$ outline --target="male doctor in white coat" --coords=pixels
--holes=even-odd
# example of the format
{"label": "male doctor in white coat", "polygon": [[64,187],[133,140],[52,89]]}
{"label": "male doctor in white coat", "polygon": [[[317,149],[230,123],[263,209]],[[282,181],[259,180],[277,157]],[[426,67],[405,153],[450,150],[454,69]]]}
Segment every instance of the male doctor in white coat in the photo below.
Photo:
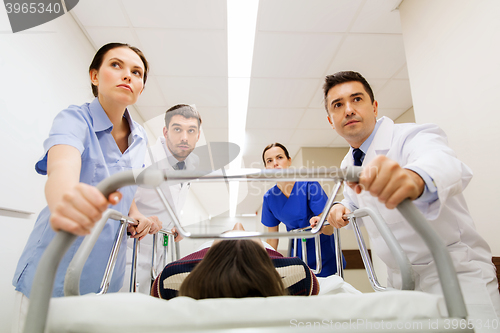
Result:
{"label": "male doctor in white coat", "polygon": [[[164,170],[193,170],[198,167],[199,157],[192,153],[200,136],[201,117],[194,106],[179,104],[167,110],[165,114],[165,126],[163,130],[163,136],[159,137],[156,143],[148,149],[145,160],[145,167],[152,167]],[[165,230],[170,230],[176,234],[175,227],[158,194],[154,189],[139,187],[134,198],[138,209],[142,214],[146,214],[155,221],[159,221],[160,227]],[[151,275],[152,235],[147,235],[140,243],[137,267],[137,282],[139,282],[139,292],[149,294],[151,285]],[[159,187],[179,218],[187,197],[190,185],[189,183],[180,183],[174,184],[164,181]],[[158,265],[157,271],[161,273],[163,258],[163,243],[161,235],[157,250],[158,257],[157,261]],[[133,244],[133,240],[129,239],[128,243],[127,266],[126,272],[130,272]],[[126,276],[122,291],[129,291],[130,276]],[[183,236],[177,235],[174,242],[179,242]]]}
{"label": "male doctor in white coat", "polygon": [[[352,146],[340,166],[360,165],[364,168],[360,176],[359,185],[351,184],[344,189],[344,200],[331,208],[327,220],[339,229],[348,223],[343,216],[360,207],[369,207],[381,214],[408,256],[415,274],[416,289],[435,294],[442,294],[435,264],[429,250],[421,238],[395,208],[403,199],[410,198],[440,236],[449,251],[457,272],[469,315],[474,318],[495,318],[500,315],[500,296],[490,248],[476,230],[462,193],[472,177],[472,171],[458,159],[453,150],[448,147],[445,133],[434,124],[394,124],[391,119],[382,116],[377,122],[378,104],[368,83],[358,72],[340,72],[326,77],[324,87],[325,105],[330,125]],[[369,234],[371,247],[387,266],[389,286],[401,289],[401,277],[395,261],[374,225],[366,220],[364,224]],[[318,220],[310,220],[314,225]]]}

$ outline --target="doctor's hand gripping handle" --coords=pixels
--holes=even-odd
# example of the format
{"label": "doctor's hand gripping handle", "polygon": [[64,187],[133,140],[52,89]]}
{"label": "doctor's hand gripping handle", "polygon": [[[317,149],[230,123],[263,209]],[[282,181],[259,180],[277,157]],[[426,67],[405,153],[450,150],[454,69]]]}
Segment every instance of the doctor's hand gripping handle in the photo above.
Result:
{"label": "doctor's hand gripping handle", "polygon": [[[398,210],[409,223],[422,238],[429,249],[435,262],[449,317],[458,318],[467,318],[467,312],[463,296],[455,269],[451,258],[441,238],[434,230],[424,216],[409,199],[406,199],[397,206]],[[347,167],[343,172],[345,181],[352,182],[358,182],[363,167],[352,167]]]}

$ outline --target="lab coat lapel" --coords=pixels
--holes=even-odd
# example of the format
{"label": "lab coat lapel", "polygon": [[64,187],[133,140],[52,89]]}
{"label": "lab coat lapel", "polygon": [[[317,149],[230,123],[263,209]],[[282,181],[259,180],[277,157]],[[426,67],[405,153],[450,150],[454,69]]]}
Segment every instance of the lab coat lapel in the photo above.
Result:
{"label": "lab coat lapel", "polygon": [[[394,122],[390,119],[384,116],[377,121],[381,123],[370,146],[363,162],[363,166],[373,160],[376,156],[381,155],[386,155],[389,150],[391,146],[393,135],[394,126]],[[350,155],[351,165],[353,165],[352,149],[351,147]]]}

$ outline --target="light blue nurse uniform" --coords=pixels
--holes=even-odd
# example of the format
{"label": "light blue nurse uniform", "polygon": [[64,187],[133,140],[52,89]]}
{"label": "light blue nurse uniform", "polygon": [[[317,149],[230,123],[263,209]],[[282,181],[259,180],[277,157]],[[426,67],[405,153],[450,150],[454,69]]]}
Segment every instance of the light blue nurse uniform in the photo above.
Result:
{"label": "light blue nurse uniform", "polygon": [[[80,153],[82,160],[80,176],[80,182],[95,186],[102,180],[119,171],[142,168],[147,146],[147,137],[145,131],[139,124],[132,120],[127,110],[124,115],[130,125],[129,146],[126,151],[122,154],[111,133],[113,126],[107,115],[96,97],[91,103],[86,103],[80,106],[72,105],[58,114],[54,120],[49,136],[44,143],[45,155],[36,163],[35,168],[38,174],[47,175],[47,152],[52,146],[61,144],[76,147]],[[29,298],[32,287],[32,283],[38,263],[45,249],[56,234],[49,224],[50,212],[46,206],[39,215],[29,239],[19,260],[13,280],[13,286]],[[108,220],[100,236],[85,265],[81,276],[80,291],[84,294],[98,291],[106,265],[119,225],[119,221]],[[63,296],[63,286],[66,269],[84,237],[78,237],[63,258],[57,272],[53,292],[53,297]],[[126,241],[123,241],[119,252],[116,265],[108,291],[116,292],[121,288],[125,271],[125,263]],[[112,208],[128,216],[128,214],[136,189],[136,185],[119,189],[123,196],[119,204]]]}

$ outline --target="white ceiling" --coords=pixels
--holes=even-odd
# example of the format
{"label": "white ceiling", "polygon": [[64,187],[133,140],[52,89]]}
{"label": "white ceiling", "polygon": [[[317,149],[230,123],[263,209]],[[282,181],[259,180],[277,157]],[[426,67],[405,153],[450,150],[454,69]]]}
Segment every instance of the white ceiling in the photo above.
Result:
{"label": "white ceiling", "polygon": [[[269,143],[280,142],[289,148],[292,157],[303,147],[335,147],[348,145],[329,126],[323,106],[322,85],[325,76],[341,70],[358,70],[371,84],[379,104],[379,116],[385,115],[395,119],[412,106],[399,14],[395,9],[402,0],[260,0],[254,51],[243,157],[246,166],[260,167],[262,150]],[[161,134],[162,114],[171,106],[180,103],[195,104],[202,115],[205,141],[227,141],[228,86],[227,51],[227,17],[226,0],[87,0],[79,2],[72,12],[75,18],[96,48],[112,41],[124,42],[138,47],[144,52],[151,66],[146,88],[135,107],[157,137]],[[220,214],[220,206],[214,214],[214,195],[200,186],[194,191],[210,215]],[[256,196],[238,207],[238,214],[258,211],[263,198]]]}

